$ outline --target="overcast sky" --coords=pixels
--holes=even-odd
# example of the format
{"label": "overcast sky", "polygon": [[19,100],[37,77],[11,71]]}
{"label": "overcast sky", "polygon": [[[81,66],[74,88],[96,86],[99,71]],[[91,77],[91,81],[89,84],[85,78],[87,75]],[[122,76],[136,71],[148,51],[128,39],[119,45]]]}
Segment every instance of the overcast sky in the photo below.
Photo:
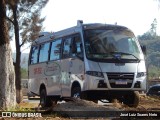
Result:
{"label": "overcast sky", "polygon": [[[148,30],[149,30],[154,19],[155,17],[157,20],[158,25],[157,32],[159,35],[160,33],[160,9],[158,8],[158,4],[156,0],[49,0],[49,1],[45,8],[43,9],[42,14],[43,17],[46,16],[46,19],[44,23],[45,31],[52,32],[50,31],[55,32],[66,28],[74,26],[77,24],[77,20],[83,20],[84,23],[99,23],[114,24],[117,22],[118,25],[122,25],[127,27],[131,29],[135,34],[136,35],[140,35],[144,33]],[[28,45],[26,45],[20,50],[24,50]],[[13,51],[15,50],[14,46],[14,42],[12,45]],[[22,52],[27,52],[30,50],[26,50]]]}
{"label": "overcast sky", "polygon": [[[77,20],[83,20],[85,24],[86,23],[104,23],[113,24],[117,21],[118,25],[122,25],[127,27],[131,29],[137,35],[143,34],[145,32],[150,29],[151,26],[150,26],[154,19],[156,17],[159,25],[160,17],[160,11],[158,8],[158,3],[154,0],[50,0],[46,7],[42,12],[42,16],[46,16],[46,21],[44,22],[45,30],[48,31],[56,31],[76,25]],[[160,32],[160,30],[156,32]]]}

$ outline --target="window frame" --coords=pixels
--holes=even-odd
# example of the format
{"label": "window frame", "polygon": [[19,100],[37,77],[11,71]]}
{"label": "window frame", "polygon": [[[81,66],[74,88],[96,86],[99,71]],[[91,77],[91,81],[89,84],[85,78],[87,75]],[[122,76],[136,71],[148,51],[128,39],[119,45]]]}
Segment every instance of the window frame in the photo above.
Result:
{"label": "window frame", "polygon": [[[61,59],[65,59],[72,58],[73,58],[72,54],[72,50],[70,49],[69,55],[70,53],[69,57],[65,57],[65,58],[63,56],[64,47],[64,43],[66,39],[71,38],[71,46],[73,43],[74,37],[79,36],[82,43],[82,47],[83,45],[82,38],[80,33],[73,33],[75,34],[71,34],[62,38],[62,44],[61,55]],[[83,53],[84,54],[84,50],[82,50],[82,55]],[[83,55],[83,56],[84,56],[84,55]]]}
{"label": "window frame", "polygon": [[[31,47],[29,59],[29,64],[32,65],[40,63],[39,62],[39,46],[41,45],[34,45]],[[36,46],[38,47],[37,59],[36,63],[31,63],[31,59],[33,54],[32,50],[33,52],[33,47],[37,47]]]}
{"label": "window frame", "polygon": [[[29,58],[29,65],[31,65],[43,63],[51,61],[55,61],[63,59],[73,58],[75,56],[72,56],[72,53],[71,48],[69,53],[70,54],[69,57],[63,58],[64,43],[67,38],[71,38],[71,46],[73,43],[74,37],[79,36],[82,43],[82,47],[83,45],[82,38],[80,33],[78,32],[73,34],[72,34],[62,37],[51,40],[47,42],[42,43],[37,45],[32,45],[31,48]],[[61,41],[60,48],[59,59],[51,60],[51,53],[52,45],[54,41],[56,41],[59,40]],[[40,49],[41,45],[46,44],[49,43],[48,58],[48,60],[47,61],[39,62],[40,53]],[[37,46],[38,48],[37,58],[37,62],[35,63],[31,63],[32,51],[33,47],[34,47]],[[84,48],[82,51],[83,57],[84,55]]]}
{"label": "window frame", "polygon": [[[73,40],[72,40],[72,37],[71,37],[72,35],[70,35],[63,38],[63,41],[62,41],[62,51],[61,51],[61,57],[62,59],[67,59],[71,57],[71,48],[69,52],[69,57],[66,57],[65,58],[63,57],[63,51],[64,51],[64,43],[65,43],[66,39],[69,39],[69,38],[71,39],[71,44],[70,45],[71,45]],[[70,46],[71,47],[71,46]]]}
{"label": "window frame", "polygon": [[[44,42],[46,43],[39,44],[39,51],[38,58],[38,63],[44,63],[49,61],[50,51],[51,42]],[[48,57],[46,61],[42,61],[42,62],[39,61],[40,59],[40,52],[41,48],[40,50],[41,46],[42,45],[46,45],[44,44],[49,44],[48,55]]]}
{"label": "window frame", "polygon": [[[50,43],[49,56],[49,61],[53,61],[60,60],[62,55],[62,47],[63,39],[61,38],[55,38],[57,39],[53,39]],[[60,48],[59,59],[51,60],[51,53],[52,45],[54,41],[59,41],[57,40],[61,40]]]}

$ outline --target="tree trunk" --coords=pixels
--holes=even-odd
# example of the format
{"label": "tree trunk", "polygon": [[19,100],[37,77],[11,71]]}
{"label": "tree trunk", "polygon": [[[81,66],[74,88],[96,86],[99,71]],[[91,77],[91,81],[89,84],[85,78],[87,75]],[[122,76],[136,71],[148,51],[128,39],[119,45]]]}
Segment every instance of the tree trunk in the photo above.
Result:
{"label": "tree trunk", "polygon": [[16,80],[16,99],[17,103],[20,103],[21,102],[23,97],[22,93],[21,84],[21,65],[20,67],[21,55],[20,47],[19,38],[19,27],[17,19],[17,4],[13,5],[15,6],[12,6],[13,13],[14,23],[15,36],[16,50],[16,56],[15,71],[15,76],[16,74],[15,80],[16,78],[15,82]]}
{"label": "tree trunk", "polygon": [[5,4],[5,0],[0,0],[0,108],[4,109],[8,109],[12,107],[15,107],[16,103],[15,83],[15,76],[13,64],[11,48],[9,42],[9,38],[7,26],[6,21],[6,13]]}

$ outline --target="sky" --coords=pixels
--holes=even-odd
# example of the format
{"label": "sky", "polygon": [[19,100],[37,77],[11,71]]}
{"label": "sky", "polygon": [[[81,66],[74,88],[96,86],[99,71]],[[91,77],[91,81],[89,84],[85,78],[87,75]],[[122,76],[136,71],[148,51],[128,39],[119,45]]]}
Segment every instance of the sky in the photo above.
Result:
{"label": "sky", "polygon": [[158,3],[154,0],[50,0],[46,7],[45,8],[42,13],[42,16],[46,16],[46,21],[44,22],[44,26],[46,31],[57,31],[66,28],[71,27],[76,25],[78,19],[79,20],[83,20],[84,23],[99,23],[114,24],[117,22],[118,25],[122,25],[127,27],[131,29],[137,35],[143,34],[145,32],[150,29],[152,23],[155,17],[159,22],[160,20],[160,11],[158,7]]}
{"label": "sky", "polygon": [[[67,28],[74,26],[76,26],[77,22],[77,20],[83,20],[83,23],[98,23],[113,24],[117,23],[118,25],[122,25],[127,27],[132,30],[135,34],[137,37],[137,35],[141,35],[146,32],[151,28],[151,24],[156,17],[158,25],[157,28],[157,34],[159,34],[160,36],[160,6],[158,6],[158,2],[155,0],[49,0],[48,4],[46,6],[42,11],[41,17],[46,17],[46,18],[43,25],[44,25],[45,29],[43,30],[46,32],[54,32]],[[21,50],[24,52],[28,52],[29,50],[28,49],[24,50],[27,46],[26,44]]]}

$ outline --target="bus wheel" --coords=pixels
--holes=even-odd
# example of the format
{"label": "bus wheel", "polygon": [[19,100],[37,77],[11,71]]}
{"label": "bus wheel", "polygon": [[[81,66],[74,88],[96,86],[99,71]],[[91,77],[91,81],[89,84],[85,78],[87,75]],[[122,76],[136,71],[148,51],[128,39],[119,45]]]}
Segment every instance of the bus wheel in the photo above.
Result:
{"label": "bus wheel", "polygon": [[52,102],[50,98],[48,97],[47,96],[46,90],[44,89],[43,88],[40,92],[40,104],[42,107],[42,108],[51,106],[52,104]]}
{"label": "bus wheel", "polygon": [[71,92],[71,97],[76,98],[80,98],[81,92],[81,91],[80,87],[74,87]]}
{"label": "bus wheel", "polygon": [[128,105],[130,107],[137,107],[139,104],[140,99],[139,92],[135,91],[125,96],[124,104]]}
{"label": "bus wheel", "polygon": [[98,104],[98,100],[93,100],[91,101]]}

